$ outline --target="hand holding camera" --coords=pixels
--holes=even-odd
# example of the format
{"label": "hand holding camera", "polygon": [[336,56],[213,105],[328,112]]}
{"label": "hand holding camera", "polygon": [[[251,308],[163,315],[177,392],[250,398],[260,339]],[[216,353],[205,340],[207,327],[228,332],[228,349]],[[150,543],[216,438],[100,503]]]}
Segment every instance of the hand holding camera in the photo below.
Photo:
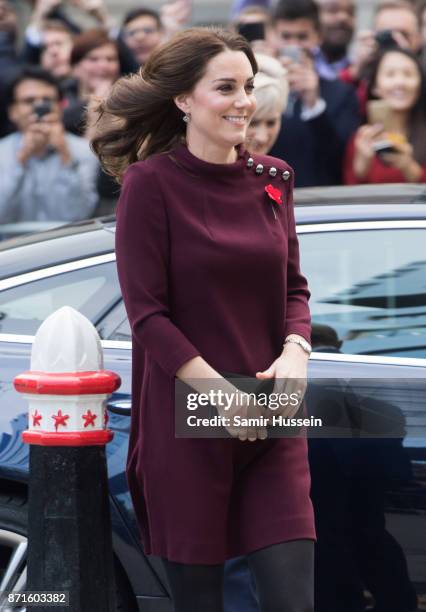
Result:
{"label": "hand holding camera", "polygon": [[412,145],[408,141],[396,142],[391,139],[392,147],[392,151],[382,152],[380,155],[383,162],[387,165],[394,167],[401,171],[408,183],[409,182],[418,182],[422,174],[422,169],[415,159]]}
{"label": "hand holding camera", "polygon": [[36,0],[31,18],[31,22],[38,27],[49,15],[54,9],[58,8],[61,3],[61,0]]}
{"label": "hand holding camera", "polygon": [[354,170],[359,179],[363,179],[368,173],[375,156],[379,156],[382,162],[387,165],[396,168],[400,170],[408,182],[417,182],[420,178],[422,174],[422,169],[413,157],[413,148],[403,135],[384,131],[383,124],[374,124],[372,125],[365,125],[359,128],[355,140],[355,147]]}
{"label": "hand holding camera", "polygon": [[320,94],[319,89],[319,78],[312,59],[307,52],[296,46],[289,46],[281,47],[280,54],[281,64],[286,68],[288,72],[287,76],[290,88],[293,93],[297,94],[304,105],[310,108],[314,106],[319,98]]}
{"label": "hand holding camera", "polygon": [[55,150],[61,157],[63,163],[69,163],[70,159],[70,155],[65,137],[65,132],[60,115],[50,99],[34,103],[27,127],[23,132],[23,137],[22,146],[18,156],[19,163],[25,164],[31,157],[43,155],[49,147]]}
{"label": "hand holding camera", "polygon": [[372,100],[368,102],[367,109],[368,120],[371,127],[380,125],[382,129],[376,133],[371,143],[373,154],[378,155],[383,163],[393,167],[399,169],[410,182],[416,181],[421,175],[421,170],[414,158],[413,149],[412,145],[408,142],[406,136],[398,130],[398,126],[395,122],[395,116],[389,104],[384,100]]}

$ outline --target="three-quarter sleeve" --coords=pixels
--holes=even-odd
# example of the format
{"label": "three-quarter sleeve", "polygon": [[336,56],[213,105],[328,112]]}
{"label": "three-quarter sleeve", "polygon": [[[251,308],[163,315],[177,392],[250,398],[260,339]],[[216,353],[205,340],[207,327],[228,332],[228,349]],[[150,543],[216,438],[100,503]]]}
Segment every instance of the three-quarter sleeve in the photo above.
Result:
{"label": "three-quarter sleeve", "polygon": [[117,208],[116,239],[116,255],[118,275],[125,306],[132,331],[133,338],[172,378],[183,364],[200,353],[172,321],[169,309],[168,281],[169,277],[170,245],[168,220],[160,189],[160,185],[154,170],[145,162],[138,162],[127,169]]}
{"label": "three-quarter sleeve", "polygon": [[306,279],[301,272],[300,268],[299,245],[296,230],[293,196],[294,173],[291,169],[292,178],[288,188],[286,205],[288,218],[288,248],[287,281],[286,318],[285,323],[284,338],[290,334],[297,334],[303,337],[309,342],[311,342],[311,320],[308,302],[310,297],[310,293]]}

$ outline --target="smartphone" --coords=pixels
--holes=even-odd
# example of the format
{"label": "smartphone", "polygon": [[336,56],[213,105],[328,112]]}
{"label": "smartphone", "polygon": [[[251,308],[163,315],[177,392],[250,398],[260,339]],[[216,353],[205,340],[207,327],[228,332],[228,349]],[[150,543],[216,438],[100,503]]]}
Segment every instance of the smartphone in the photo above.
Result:
{"label": "smartphone", "polygon": [[377,141],[373,144],[373,148],[376,154],[380,156],[381,155],[389,153],[397,153],[398,151],[389,140],[383,140]]}
{"label": "smartphone", "polygon": [[394,48],[399,46],[395,40],[393,36],[392,30],[388,29],[383,30],[379,31],[375,34],[375,39],[377,43],[381,50],[389,49]]}
{"label": "smartphone", "polygon": [[238,23],[236,27],[239,34],[245,37],[248,42],[251,42],[255,40],[265,40],[265,26],[264,22],[254,22],[252,23]]}
{"label": "smartphone", "polygon": [[367,120],[370,125],[379,124],[383,125],[384,132],[385,131],[393,132],[394,128],[394,116],[392,111],[388,103],[384,100],[371,100],[367,102]]}
{"label": "smartphone", "polygon": [[38,120],[40,120],[46,115],[52,112],[52,103],[50,100],[46,100],[42,102],[38,102],[33,105],[33,111],[36,116],[37,116]]}
{"label": "smartphone", "polygon": [[281,47],[279,51],[280,57],[285,57],[290,59],[296,63],[301,63],[303,58],[303,54],[302,50],[299,46],[295,45],[285,45]]}

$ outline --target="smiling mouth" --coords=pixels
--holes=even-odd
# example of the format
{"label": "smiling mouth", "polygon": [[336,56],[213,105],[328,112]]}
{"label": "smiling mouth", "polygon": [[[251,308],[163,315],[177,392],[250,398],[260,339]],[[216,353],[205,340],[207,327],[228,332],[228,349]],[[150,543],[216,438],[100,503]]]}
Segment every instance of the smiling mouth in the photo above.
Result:
{"label": "smiling mouth", "polygon": [[409,93],[404,91],[392,91],[394,92],[390,92],[390,97],[392,97],[394,99],[400,100],[404,100],[408,98],[409,97]]}
{"label": "smiling mouth", "polygon": [[247,116],[224,116],[223,118],[229,122],[230,122],[236,125],[245,125],[245,124],[247,121]]}

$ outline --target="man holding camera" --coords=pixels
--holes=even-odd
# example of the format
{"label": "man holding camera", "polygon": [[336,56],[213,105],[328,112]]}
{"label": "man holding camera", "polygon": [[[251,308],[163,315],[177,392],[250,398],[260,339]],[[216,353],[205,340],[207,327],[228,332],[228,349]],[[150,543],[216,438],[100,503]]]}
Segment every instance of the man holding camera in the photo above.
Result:
{"label": "man holding camera", "polygon": [[55,78],[42,69],[31,67],[23,70],[13,81],[8,92],[8,115],[18,131],[0,140],[0,223],[12,223],[22,221],[73,221],[89,218],[94,211],[97,201],[96,183],[98,170],[97,161],[86,140],[68,133],[64,130],[60,103],[61,93]]}
{"label": "man holding camera", "polygon": [[353,88],[337,79],[332,80],[323,78],[319,75],[315,63],[315,58],[322,40],[318,5],[312,0],[279,0],[273,16],[273,25],[277,39],[276,44],[280,59],[287,70],[290,89],[289,103],[282,120],[282,127],[276,142],[271,151],[271,155],[285,159],[294,169],[296,186],[301,187],[342,184],[341,161],[347,142],[358,127],[360,120],[358,102]]}
{"label": "man holding camera", "polygon": [[366,87],[363,77],[365,69],[377,51],[398,46],[409,50],[418,55],[421,49],[421,40],[420,25],[414,4],[405,0],[385,0],[376,7],[374,18],[373,29],[369,30],[359,30],[355,42],[355,46],[350,65],[340,73],[340,78],[357,87],[360,100],[365,103],[366,93]]}

